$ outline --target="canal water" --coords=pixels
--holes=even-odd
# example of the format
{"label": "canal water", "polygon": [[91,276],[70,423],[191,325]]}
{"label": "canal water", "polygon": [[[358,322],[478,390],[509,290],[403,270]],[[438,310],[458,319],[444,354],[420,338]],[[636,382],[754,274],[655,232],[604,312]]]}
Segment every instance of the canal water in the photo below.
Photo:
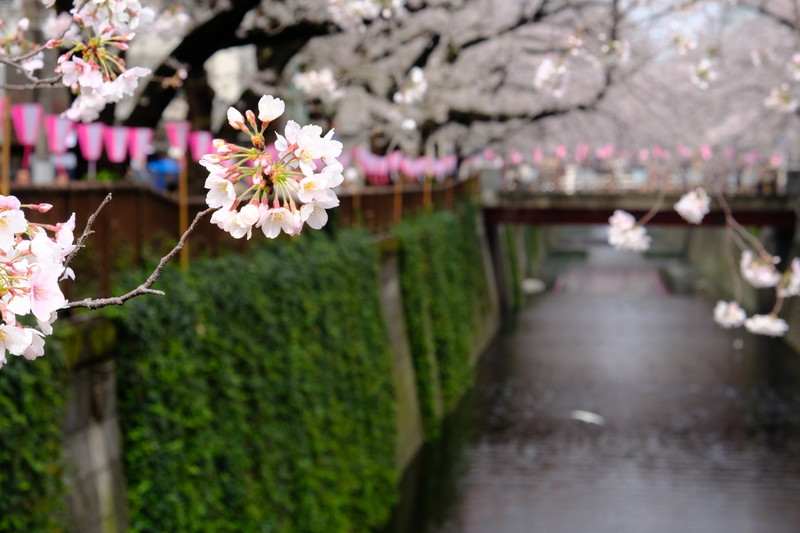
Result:
{"label": "canal water", "polygon": [[717,327],[711,317],[713,303],[699,294],[671,294],[663,263],[593,245],[583,259],[549,264],[555,274],[549,291],[532,298],[511,329],[495,341],[477,368],[478,382],[473,392],[448,420],[441,439],[426,446],[406,476],[391,533],[756,533],[800,533],[800,364],[800,358],[779,340],[755,337],[742,331],[731,332]]}

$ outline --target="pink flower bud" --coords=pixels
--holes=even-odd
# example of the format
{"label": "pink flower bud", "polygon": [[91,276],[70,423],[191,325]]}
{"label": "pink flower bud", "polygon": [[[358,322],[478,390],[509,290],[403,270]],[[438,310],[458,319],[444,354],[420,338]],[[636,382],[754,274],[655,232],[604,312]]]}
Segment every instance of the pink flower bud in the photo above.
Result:
{"label": "pink flower bud", "polygon": [[246,113],[246,117],[251,126],[254,130],[257,129],[255,117],[255,115],[251,110],[247,110]]}
{"label": "pink flower bud", "polygon": [[45,213],[52,209],[53,205],[48,203],[41,203],[40,204],[36,204],[33,208],[38,211],[42,213]]}

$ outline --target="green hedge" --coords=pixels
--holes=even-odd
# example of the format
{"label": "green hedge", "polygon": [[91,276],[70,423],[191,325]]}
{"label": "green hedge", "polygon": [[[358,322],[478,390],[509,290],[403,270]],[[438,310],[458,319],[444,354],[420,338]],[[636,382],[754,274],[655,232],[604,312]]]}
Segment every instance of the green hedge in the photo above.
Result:
{"label": "green hedge", "polygon": [[487,291],[479,242],[476,236],[477,211],[474,205],[466,205],[455,212],[439,212],[425,215],[398,225],[395,231],[401,243],[401,285],[408,333],[415,369],[419,397],[426,432],[430,437],[438,434],[442,417],[453,409],[464,394],[473,384],[473,373],[470,358],[481,331],[479,322],[488,301]]}
{"label": "green hedge", "polygon": [[290,242],[272,242],[246,257],[236,256],[193,262],[189,276],[168,270],[158,284],[168,292],[167,298],[138,298],[120,308],[118,318],[123,330],[118,363],[119,408],[132,530],[142,532],[191,531],[218,532],[313,532],[364,531],[386,521],[396,496],[394,396],[391,379],[391,358],[379,304],[379,260],[373,239],[365,233],[345,231],[333,240],[318,233]]}
{"label": "green hedge", "polygon": [[63,531],[65,527],[66,503],[61,477],[63,473],[62,450],[62,421],[66,389],[63,382],[65,361],[59,338],[48,337],[46,356],[31,362],[8,354],[8,363],[0,372],[0,475],[0,532],[52,532]]}

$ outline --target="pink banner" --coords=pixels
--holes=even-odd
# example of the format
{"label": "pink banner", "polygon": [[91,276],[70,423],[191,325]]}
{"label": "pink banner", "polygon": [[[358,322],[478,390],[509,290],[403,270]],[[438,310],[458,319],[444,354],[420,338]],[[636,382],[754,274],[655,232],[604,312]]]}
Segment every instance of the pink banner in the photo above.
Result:
{"label": "pink banner", "polygon": [[146,127],[132,127],[128,129],[128,147],[131,159],[139,161],[146,161],[150,151],[154,134],[154,129]]}
{"label": "pink banner", "polygon": [[68,149],[67,140],[72,132],[75,125],[73,121],[58,115],[45,115],[45,125],[50,151],[54,154],[64,154]]}
{"label": "pink banner", "polygon": [[88,161],[95,161],[99,160],[102,154],[103,144],[103,131],[105,126],[101,123],[80,123],[76,125],[77,130],[79,147],[84,158]]}
{"label": "pink banner", "polygon": [[43,117],[43,105],[35,103],[24,103],[22,104],[14,104],[11,110],[14,129],[19,143],[24,146],[22,166],[29,169],[29,164],[30,154],[37,141]]}
{"label": "pink banner", "polygon": [[188,142],[192,159],[199,162],[203,155],[216,152],[213,146],[213,135],[210,131],[201,130],[197,131],[192,131],[189,133]]}
{"label": "pink banner", "polygon": [[103,136],[105,144],[106,153],[110,161],[114,163],[120,163],[124,162],[127,156],[128,134],[128,128],[124,126],[105,126],[103,130]]}
{"label": "pink banner", "polygon": [[164,125],[168,140],[169,143],[172,148],[176,148],[183,152],[185,152],[187,148],[189,132],[191,125],[189,121],[177,121],[175,122],[169,122]]}

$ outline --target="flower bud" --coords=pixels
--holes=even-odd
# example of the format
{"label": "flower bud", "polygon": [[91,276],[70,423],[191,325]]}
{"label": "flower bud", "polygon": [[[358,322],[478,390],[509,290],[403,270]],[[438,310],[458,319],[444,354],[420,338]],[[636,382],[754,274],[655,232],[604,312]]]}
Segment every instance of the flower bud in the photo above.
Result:
{"label": "flower bud", "polygon": [[227,118],[229,123],[231,127],[235,129],[244,131],[245,129],[244,118],[240,112],[234,108],[230,107],[227,112]]}
{"label": "flower bud", "polygon": [[258,129],[257,128],[256,124],[255,115],[251,110],[247,110],[246,113],[246,117],[249,123],[254,130]]}

